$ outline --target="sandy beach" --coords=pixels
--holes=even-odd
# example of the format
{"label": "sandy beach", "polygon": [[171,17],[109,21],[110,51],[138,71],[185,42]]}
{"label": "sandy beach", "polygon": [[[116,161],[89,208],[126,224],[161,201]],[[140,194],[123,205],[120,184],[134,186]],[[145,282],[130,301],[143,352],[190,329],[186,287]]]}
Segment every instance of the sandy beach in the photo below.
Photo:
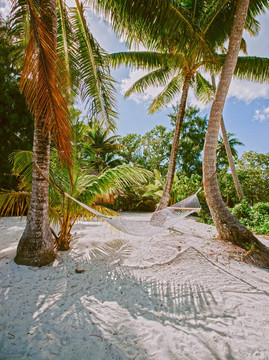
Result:
{"label": "sandy beach", "polygon": [[[192,217],[179,222],[173,232],[165,231],[151,238],[130,236],[114,230],[102,222],[79,222],[74,229],[75,236],[69,251],[59,253],[53,264],[39,268],[16,265],[13,260],[17,244],[25,225],[25,219],[13,218],[0,218],[0,359],[58,359],[123,360],[127,359],[152,360],[209,360],[213,359],[242,360],[269,360],[269,271],[242,262],[243,251],[235,246],[216,239],[216,231],[214,227],[196,222]],[[136,219],[146,219],[144,214],[132,215]],[[269,240],[259,237],[268,247]]]}

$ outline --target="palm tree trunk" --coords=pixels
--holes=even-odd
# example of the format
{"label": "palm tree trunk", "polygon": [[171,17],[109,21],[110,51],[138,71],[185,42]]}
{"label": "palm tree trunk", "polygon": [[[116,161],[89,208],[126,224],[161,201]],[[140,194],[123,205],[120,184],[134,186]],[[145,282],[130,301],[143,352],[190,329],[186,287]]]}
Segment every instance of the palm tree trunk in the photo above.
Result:
{"label": "palm tree trunk", "polygon": [[[237,173],[234,163],[232,154],[229,141],[226,130],[223,118],[223,115],[221,118],[221,129],[223,137],[223,140],[228,160],[232,175],[236,190],[239,200],[241,201],[245,198]],[[211,73],[211,80],[214,90],[216,90],[216,86],[215,77],[213,73]]]}
{"label": "palm tree trunk", "polygon": [[185,112],[187,97],[191,79],[191,75],[187,74],[185,78],[184,83],[182,90],[182,94],[178,112],[174,135],[169,164],[166,182],[161,199],[156,210],[157,211],[161,210],[165,208],[169,205],[170,196],[173,183],[176,164],[177,159],[179,139],[183,120]]}
{"label": "palm tree trunk", "polygon": [[217,180],[216,169],[216,153],[218,137],[223,110],[229,87],[234,71],[236,65],[242,37],[243,30],[246,19],[249,3],[250,0],[238,0],[237,7],[232,32],[229,41],[228,51],[217,89],[214,102],[213,102],[210,114],[204,147],[203,164],[203,179],[206,197],[210,210],[213,219],[220,237],[223,239],[228,240],[241,247],[249,251],[248,260],[260,266],[269,268],[269,250],[261,243],[257,240],[255,236],[232,216],[225,205],[220,192]]}
{"label": "palm tree trunk", "polygon": [[221,129],[223,137],[223,141],[225,146],[226,152],[228,159],[229,164],[233,179],[238,197],[241,202],[245,197],[237,174],[237,173],[234,162],[228,138],[224,122],[223,117],[221,119]]}
{"label": "palm tree trunk", "polygon": [[[49,190],[49,184],[42,176],[34,166],[33,168],[32,191],[29,215],[27,219],[26,227],[20,240],[18,246],[15,261],[18,264],[36,266],[42,266],[51,263],[55,258],[54,242],[52,236],[49,224],[48,210]],[[50,138],[50,134],[44,135],[42,120],[38,120],[35,124],[34,134],[33,155],[33,159],[46,177],[49,178]],[[39,0],[41,13],[44,18],[43,20],[47,26],[56,46],[57,40],[57,23],[56,0]]]}

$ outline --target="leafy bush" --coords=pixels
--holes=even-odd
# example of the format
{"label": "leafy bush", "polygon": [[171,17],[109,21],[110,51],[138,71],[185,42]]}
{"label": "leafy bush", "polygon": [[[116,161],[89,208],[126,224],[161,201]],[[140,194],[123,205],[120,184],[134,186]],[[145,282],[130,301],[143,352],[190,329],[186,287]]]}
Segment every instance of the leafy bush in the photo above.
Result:
{"label": "leafy bush", "polygon": [[232,210],[232,215],[236,217],[238,219],[246,219],[250,218],[251,212],[251,208],[247,201],[245,200],[244,200],[240,203],[236,204]]}
{"label": "leafy bush", "polygon": [[243,200],[240,204],[238,204],[232,209],[232,213],[238,220],[252,231],[258,234],[265,234],[269,235],[269,203],[260,203],[262,202],[256,204],[251,208],[247,201]]}
{"label": "leafy bush", "polygon": [[256,203],[253,207],[253,209],[254,211],[264,215],[269,215],[269,203],[265,203],[259,202],[260,203]]}

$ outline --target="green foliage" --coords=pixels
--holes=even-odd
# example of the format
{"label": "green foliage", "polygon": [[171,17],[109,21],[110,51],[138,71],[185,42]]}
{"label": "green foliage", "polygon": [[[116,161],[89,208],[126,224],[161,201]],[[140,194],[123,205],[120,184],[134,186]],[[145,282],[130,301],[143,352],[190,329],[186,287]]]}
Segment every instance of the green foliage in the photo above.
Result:
{"label": "green foliage", "polygon": [[109,134],[109,131],[102,126],[97,120],[91,119],[88,124],[88,126],[82,124],[78,125],[84,127],[84,135],[83,140],[81,143],[80,149],[82,156],[88,163],[91,167],[99,173],[104,170],[108,168],[112,168],[122,164],[123,160],[119,158],[118,154],[122,146],[119,142],[121,136],[113,135]]}
{"label": "green foliage", "polygon": [[24,98],[19,91],[20,69],[17,65],[17,45],[14,45],[14,38],[8,25],[0,18],[0,104],[0,136],[1,140],[0,149],[0,188],[11,188],[17,185],[16,178],[11,175],[12,164],[8,161],[8,155],[14,151],[20,149],[31,150],[32,146],[33,128],[33,122],[30,114],[27,110]]}
{"label": "green foliage", "polygon": [[167,131],[166,127],[162,126],[163,125],[158,125],[148,132],[142,137],[143,156],[145,163],[145,167],[151,170],[151,171],[155,170],[159,171],[163,174],[167,168],[170,152],[171,151],[172,133]]}
{"label": "green foliage", "polygon": [[82,99],[84,102],[90,115],[95,117],[106,125],[111,129],[115,129],[115,119],[117,116],[115,109],[115,96],[114,79],[111,77],[109,68],[105,57],[106,53],[101,47],[95,39],[88,28],[85,16],[85,12],[83,6],[77,4],[77,7],[72,8],[71,17],[72,36],[75,44],[70,50],[75,49],[73,62],[75,62],[79,79],[79,86]]}
{"label": "green foliage", "polygon": [[192,174],[190,177],[184,174],[182,175],[178,175],[173,184],[172,191],[173,203],[178,202],[194,194],[201,186],[202,178],[200,175],[196,174]]}
{"label": "green foliage", "polygon": [[251,213],[251,208],[247,201],[245,200],[244,200],[240,203],[235,205],[233,209],[232,208],[232,213],[235,217],[239,219],[244,218],[249,218]]}
{"label": "green foliage", "polygon": [[263,154],[258,153],[253,151],[249,151],[244,153],[237,163],[237,168],[239,177],[242,184],[243,190],[245,195],[247,199],[250,203],[252,205],[258,202],[269,202],[269,153]]}
{"label": "green foliage", "polygon": [[263,215],[269,215],[269,203],[265,203],[259,202],[260,203],[256,203],[253,207],[253,209],[254,211],[259,213]]}
{"label": "green foliage", "polygon": [[[100,212],[106,214],[111,213],[111,210],[99,205],[99,199],[108,194],[115,194],[129,187],[146,183],[151,176],[150,172],[139,167],[132,166],[127,164],[109,168],[97,174],[93,169],[85,157],[83,158],[78,150],[89,128],[84,124],[78,123],[73,126],[73,153],[72,166],[68,169],[65,164],[60,164],[59,158],[56,150],[52,148],[51,155],[50,178],[52,183],[73,197],[87,205],[93,207]],[[56,190],[54,186],[50,186],[50,192],[49,211],[50,219],[53,224],[59,224],[60,230],[58,234],[54,234],[59,248],[64,249],[68,248],[71,237],[71,231],[75,223],[79,219],[84,218],[88,219],[93,217],[93,214],[83,208],[68,198],[62,196],[60,192]],[[27,151],[16,152],[13,156],[14,170],[14,174],[20,177],[21,182],[18,191],[9,192],[5,191],[0,192],[0,211],[1,215],[5,215],[11,211],[16,214],[25,214],[28,210],[29,202],[31,191],[32,169],[32,153]]]}
{"label": "green foliage", "polygon": [[129,134],[121,139],[122,149],[119,153],[124,159],[125,161],[133,163],[138,164],[151,171],[157,170],[164,174],[167,170],[171,148],[172,132],[168,131],[166,127],[160,125],[155,127],[144,135],[143,136],[135,134]]}
{"label": "green foliage", "polygon": [[232,174],[227,172],[228,168],[227,166],[219,171],[218,172],[218,182],[222,196],[223,199],[227,206],[232,207],[238,202],[238,196],[235,187],[233,179]]}
{"label": "green foliage", "polygon": [[[122,145],[119,155],[127,162],[138,164],[151,171],[158,170],[162,175],[166,175],[168,167],[174,128],[177,116],[177,107],[173,107],[173,112],[169,115],[172,127],[172,131],[163,126],[156,126],[151,130],[142,136],[137,134],[129,134],[119,140]],[[207,117],[200,117],[198,108],[188,107],[185,113],[181,134],[177,159],[177,171],[185,174],[190,177],[193,174],[202,174],[202,158],[201,158],[207,123]]]}
{"label": "green foliage", "polygon": [[[199,113],[199,109],[194,107],[189,106],[186,110],[183,121],[181,130],[181,134],[179,142],[177,161],[177,170],[185,174],[190,177],[193,174],[197,174],[202,175],[202,156],[201,156],[203,148],[207,124],[207,117],[201,117]],[[177,108],[173,106],[173,111],[170,115],[171,126],[175,126],[177,114]]]}
{"label": "green foliage", "polygon": [[119,154],[127,163],[138,164],[142,165],[141,164],[142,161],[143,163],[142,156],[141,148],[142,140],[142,136],[138,134],[129,134],[119,139],[120,143],[122,146],[120,151]]}
{"label": "green foliage", "polygon": [[[250,152],[246,152],[237,160],[236,167],[239,179],[243,189],[246,199],[252,206],[259,202],[269,202],[269,153],[261,154],[251,151]],[[231,174],[227,172],[227,166],[221,169],[218,173],[218,180],[222,196],[227,206],[232,207],[238,202],[238,199]]]}
{"label": "green foliage", "polygon": [[241,203],[236,205],[231,211],[234,216],[242,223],[246,226],[252,231],[258,234],[264,234],[269,235],[269,203],[258,203],[251,207],[245,199]]}
{"label": "green foliage", "polygon": [[[218,141],[217,152],[217,165],[219,169],[229,165],[227,154],[225,147],[224,141],[222,137],[223,136],[220,136]],[[244,146],[244,144],[238,139],[234,137],[235,135],[231,133],[227,133],[228,140],[230,145],[231,152],[234,160],[238,159],[238,152],[236,148],[236,146]]]}

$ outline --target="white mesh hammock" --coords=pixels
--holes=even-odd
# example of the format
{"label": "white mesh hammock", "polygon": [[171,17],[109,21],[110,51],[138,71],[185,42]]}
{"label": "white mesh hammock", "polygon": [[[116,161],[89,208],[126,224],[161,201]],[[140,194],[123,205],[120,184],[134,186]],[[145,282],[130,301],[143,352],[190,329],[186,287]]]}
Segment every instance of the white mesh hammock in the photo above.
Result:
{"label": "white mesh hammock", "polygon": [[171,229],[176,223],[192,213],[200,211],[201,207],[198,199],[197,194],[200,190],[200,188],[195,194],[171,206],[159,211],[153,213],[149,221],[143,220],[138,220],[128,219],[121,216],[108,216],[103,214],[80,202],[66,193],[64,193],[65,195],[93,214],[101,218],[115,228],[121,231],[130,235],[139,236],[149,236],[154,235],[168,229]]}

